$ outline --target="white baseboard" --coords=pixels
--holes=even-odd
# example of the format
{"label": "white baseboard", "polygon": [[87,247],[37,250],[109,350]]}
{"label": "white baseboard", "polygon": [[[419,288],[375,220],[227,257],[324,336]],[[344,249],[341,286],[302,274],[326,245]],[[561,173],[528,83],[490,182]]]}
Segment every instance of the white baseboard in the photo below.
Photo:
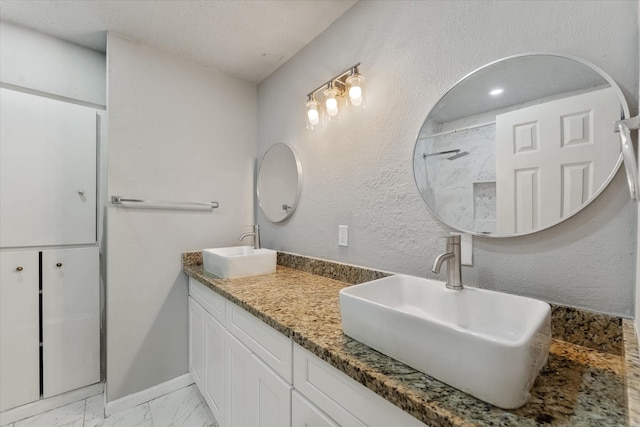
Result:
{"label": "white baseboard", "polygon": [[85,387],[45,399],[39,400],[16,408],[10,409],[0,413],[0,426],[4,426],[20,420],[34,416],[65,405],[96,395],[103,393],[104,387],[103,383],[99,383]]}
{"label": "white baseboard", "polygon": [[107,417],[124,410],[129,409],[141,404],[188,386],[194,383],[193,379],[189,373],[183,375],[149,388],[106,403],[105,410],[105,416]]}

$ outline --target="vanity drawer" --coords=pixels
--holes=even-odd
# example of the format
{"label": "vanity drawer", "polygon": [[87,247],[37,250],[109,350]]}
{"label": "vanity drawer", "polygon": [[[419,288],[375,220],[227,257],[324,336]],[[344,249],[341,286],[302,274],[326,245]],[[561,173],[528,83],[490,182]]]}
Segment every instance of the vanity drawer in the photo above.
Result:
{"label": "vanity drawer", "polygon": [[245,345],[266,364],[281,376],[288,384],[292,384],[292,340],[269,326],[262,321],[231,302],[227,301],[226,314],[226,328],[240,341]]}
{"label": "vanity drawer", "polygon": [[426,425],[367,388],[336,369],[297,344],[294,344],[294,388],[297,390],[339,424],[343,426],[383,426],[426,427]]}
{"label": "vanity drawer", "polygon": [[218,294],[214,291],[198,281],[190,277],[189,280],[189,295],[196,301],[210,314],[219,322],[224,326],[225,322],[225,315],[226,299]]}

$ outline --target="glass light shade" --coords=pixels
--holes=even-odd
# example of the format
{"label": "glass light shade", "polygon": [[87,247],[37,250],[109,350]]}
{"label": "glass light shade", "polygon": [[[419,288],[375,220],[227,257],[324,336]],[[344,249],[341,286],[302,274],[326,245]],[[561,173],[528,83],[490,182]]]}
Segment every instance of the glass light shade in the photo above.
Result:
{"label": "glass light shade", "polygon": [[332,86],[331,86],[323,92],[324,102],[325,106],[326,116],[328,120],[340,119],[339,98],[340,94],[338,90]]}
{"label": "glass light shade", "polygon": [[306,129],[313,130],[321,127],[321,111],[320,104],[314,97],[306,102]]}
{"label": "glass light shade", "polygon": [[348,94],[347,100],[350,109],[355,110],[361,110],[365,108],[364,80],[364,77],[357,73],[350,76],[346,79]]}

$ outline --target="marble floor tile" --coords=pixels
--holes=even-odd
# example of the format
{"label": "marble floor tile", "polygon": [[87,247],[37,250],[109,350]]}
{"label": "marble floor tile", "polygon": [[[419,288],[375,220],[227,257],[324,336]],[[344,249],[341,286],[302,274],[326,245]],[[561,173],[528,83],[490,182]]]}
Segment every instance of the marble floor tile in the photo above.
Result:
{"label": "marble floor tile", "polygon": [[217,425],[214,419],[202,397],[192,385],[153,400],[149,402],[154,427],[209,427]]}
{"label": "marble floor tile", "polygon": [[14,422],[14,427],[83,427],[85,404],[85,399],[60,407],[26,419]]}
{"label": "marble floor tile", "polygon": [[84,427],[96,427],[101,425],[104,421],[104,395],[100,394],[86,399],[85,411],[84,416]]}
{"label": "marble floor tile", "polygon": [[148,402],[135,407],[112,415],[107,418],[102,420],[97,424],[93,424],[92,427],[154,427],[151,416],[151,413]]}

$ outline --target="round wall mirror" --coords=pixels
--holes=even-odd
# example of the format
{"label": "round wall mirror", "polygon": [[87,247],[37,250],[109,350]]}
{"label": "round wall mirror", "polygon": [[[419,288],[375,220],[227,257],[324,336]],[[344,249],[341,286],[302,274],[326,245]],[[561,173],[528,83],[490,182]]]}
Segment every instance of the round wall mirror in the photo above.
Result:
{"label": "round wall mirror", "polygon": [[273,222],[281,222],[292,215],[298,204],[302,189],[302,169],[300,161],[292,148],[285,144],[279,143],[269,147],[262,160],[257,181],[257,194],[260,208],[266,217]]}
{"label": "round wall mirror", "polygon": [[413,156],[414,177],[419,191],[427,206],[442,222],[455,229],[472,234],[502,237],[525,235],[548,228],[570,217],[588,205],[612,180],[622,161],[619,135],[615,133],[614,122],[629,116],[628,106],[620,89],[610,77],[593,65],[576,58],[555,54],[525,54],[499,60],[482,67],[463,78],[441,98],[429,113],[418,135]]}

